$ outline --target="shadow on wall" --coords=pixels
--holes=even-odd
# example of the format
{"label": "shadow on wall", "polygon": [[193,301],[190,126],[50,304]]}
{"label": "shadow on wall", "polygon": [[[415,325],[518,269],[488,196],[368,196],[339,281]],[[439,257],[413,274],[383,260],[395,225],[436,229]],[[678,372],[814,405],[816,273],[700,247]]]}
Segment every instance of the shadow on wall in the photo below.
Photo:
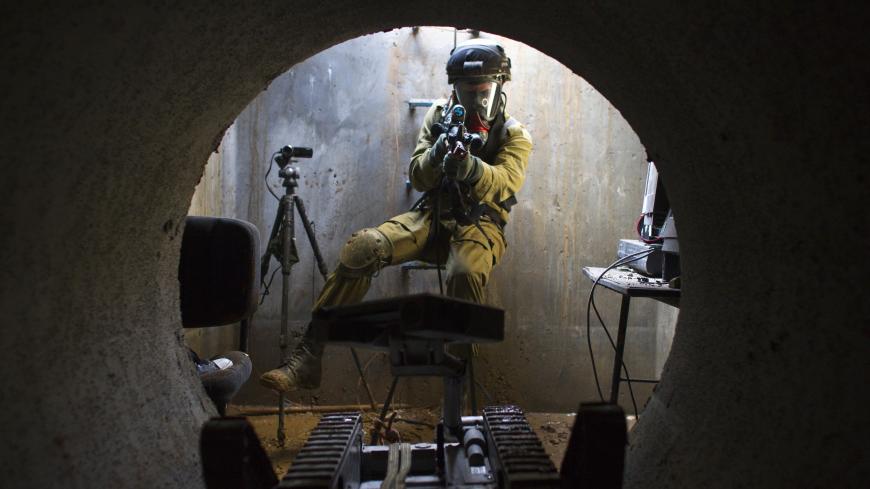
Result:
{"label": "shadow on wall", "polygon": [[[607,264],[614,259],[618,238],[631,237],[642,200],[646,153],[636,134],[618,112],[600,93],[564,66],[527,45],[500,37],[513,63],[513,80],[506,85],[509,113],[527,126],[535,142],[525,183],[507,229],[508,251],[488,286],[489,302],[507,310],[506,342],[481,348],[478,375],[496,401],[517,403],[532,411],[572,411],[580,401],[596,398],[585,342],[585,306],[590,284],[581,274],[582,266]],[[357,229],[373,226],[408,209],[420,195],[406,187],[408,163],[426,108],[410,109],[408,99],[435,99],[449,94],[444,65],[454,42],[454,29],[430,27],[417,30],[403,29],[356,38],[323,51],[281,75],[240,114],[209,161],[191,204],[190,213],[240,218],[254,223],[267,237],[278,205],[263,184],[271,153],[284,144],[314,147],[314,158],[299,161],[302,179],[300,188],[328,266],[333,267],[344,239]],[[670,307],[637,300],[632,312],[627,357],[632,374],[650,379],[659,375],[670,345],[676,314],[666,313],[663,321],[656,310]],[[355,403],[364,400],[347,349],[329,348],[325,363],[327,381],[319,391],[296,393],[293,400],[331,404]],[[251,353],[256,366],[253,377],[277,365],[281,288],[278,280],[255,317]],[[322,283],[301,226],[298,233],[301,262],[293,268],[292,315],[295,330],[303,328]],[[434,272],[403,271],[396,267],[382,270],[367,298],[438,290]],[[418,405],[438,405],[441,383],[416,379],[400,382],[399,400]],[[187,339],[193,346],[216,352],[233,344],[234,332],[229,328],[217,339],[211,331]],[[379,357],[371,359],[369,374],[379,396],[389,387],[388,364]],[[600,327],[593,327],[593,343],[599,368],[609,368],[613,353]],[[275,399],[252,380],[235,402],[266,404]],[[615,326],[618,301],[610,293],[598,294],[599,305]],[[273,170],[268,183],[277,194],[283,192]],[[649,394],[649,385],[636,386],[641,404]],[[471,36],[460,31],[459,41]]]}

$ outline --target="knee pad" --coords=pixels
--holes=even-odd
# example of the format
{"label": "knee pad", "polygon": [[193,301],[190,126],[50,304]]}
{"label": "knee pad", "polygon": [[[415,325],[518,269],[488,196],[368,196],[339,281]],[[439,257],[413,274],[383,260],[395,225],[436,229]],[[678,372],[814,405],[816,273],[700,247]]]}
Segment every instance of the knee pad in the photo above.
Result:
{"label": "knee pad", "polygon": [[339,258],[339,272],[348,277],[354,277],[371,276],[384,266],[389,264],[392,253],[392,245],[385,235],[375,228],[366,228],[352,234],[342,249]]}

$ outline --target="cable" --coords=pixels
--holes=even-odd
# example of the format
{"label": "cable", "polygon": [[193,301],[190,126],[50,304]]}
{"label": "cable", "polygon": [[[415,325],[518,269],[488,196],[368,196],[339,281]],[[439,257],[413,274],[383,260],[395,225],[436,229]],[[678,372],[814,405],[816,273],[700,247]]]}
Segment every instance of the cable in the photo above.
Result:
{"label": "cable", "polygon": [[637,255],[650,252],[648,250],[643,250],[619,259],[614,262],[609,266],[594,280],[587,304],[587,312],[586,316],[587,328],[587,344],[592,362],[592,368],[597,390],[600,398],[603,403],[604,399],[597,373],[597,369],[594,360],[594,355],[591,342],[591,314],[590,314],[594,291],[601,277],[602,277],[611,269],[621,264],[622,261]]}
{"label": "cable", "polygon": [[[595,313],[612,347],[616,351],[616,345],[600,314],[594,300],[594,290],[597,286],[601,278],[611,269],[644,258],[653,252],[652,250],[642,250],[642,251],[620,258],[604,270],[596,279],[590,292],[590,297],[587,306],[587,338],[590,349],[590,355],[594,364],[594,355],[591,349],[591,341],[589,341],[589,328],[590,326],[589,313],[590,306]],[[621,366],[625,373],[635,410],[637,415],[637,408],[632,389],[630,375],[623,358]],[[597,371],[593,370],[596,376],[596,384],[598,387],[599,395],[603,398],[597,376]]]}
{"label": "cable", "polygon": [[[616,346],[610,333],[597,310],[597,308],[594,303],[594,291],[602,277],[609,271],[615,267],[641,259],[647,256],[653,252],[652,250],[643,250],[618,259],[605,268],[594,281],[591,289],[587,303],[587,311],[586,315],[587,323],[587,345],[590,356],[596,388],[602,402],[605,402],[598,375],[593,352],[591,340],[591,311],[595,310],[597,316],[612,346],[616,351]],[[637,408],[633,393],[630,377],[623,358],[621,367],[625,370],[631,396],[636,416],[637,414]]]}
{"label": "cable", "polygon": [[502,114],[502,118],[504,119],[504,115],[506,107],[507,101],[507,95],[504,91],[501,92],[502,104],[501,110]]}
{"label": "cable", "polygon": [[[636,231],[638,236],[640,240],[646,244],[655,244],[663,242],[663,238],[659,236],[652,236],[646,237],[642,232],[642,222],[645,216],[644,214],[641,214],[636,222]],[[655,226],[653,226],[653,230],[655,230]]]}
{"label": "cable", "polygon": [[271,171],[273,158],[281,152],[276,150],[269,158],[268,163],[268,167],[267,171],[264,176],[264,180],[267,190],[271,193],[274,198],[280,202],[280,198],[272,189],[269,185],[268,181],[268,177]]}
{"label": "cable", "polygon": [[[617,347],[600,313],[594,300],[594,289],[597,285],[599,280],[607,270],[597,278],[590,295],[590,304],[610,343],[616,353]],[[627,383],[636,419],[638,419],[638,411],[636,399],[633,391],[633,387],[630,374],[623,357],[621,361],[621,367],[625,374],[625,379]],[[621,265],[642,259],[648,256],[654,251],[650,250],[645,250],[635,254],[629,255],[615,262],[614,265]]]}
{"label": "cable", "polygon": [[444,296],[444,288],[441,270],[441,256],[439,243],[436,242],[438,238],[438,233],[441,231],[440,226],[440,206],[444,188],[446,177],[442,176],[438,191],[434,198],[433,207],[431,215],[432,222],[429,226],[434,226],[434,234],[430,227],[430,238],[435,245],[436,265],[440,295]]}
{"label": "cable", "polygon": [[[623,358],[621,365],[625,373],[625,377],[636,418],[638,417],[638,410],[630,375]],[[603,328],[610,343],[612,348],[616,351],[616,345],[599,312],[593,298],[591,302],[591,306]]]}
{"label": "cable", "polygon": [[258,305],[262,305],[264,301],[266,296],[270,294],[270,288],[273,281],[276,273],[281,269],[280,265],[278,268],[274,269],[267,284],[265,280],[261,280],[261,284],[264,286],[264,290]]}
{"label": "cable", "polygon": [[383,352],[379,352],[381,353],[376,353],[370,356],[363,367],[362,371],[362,375],[358,379],[356,392],[356,396],[357,404],[361,404],[359,401],[359,389],[362,383],[362,378],[364,377],[373,361],[378,358],[383,358],[387,354]]}
{"label": "cable", "polygon": [[442,277],[441,268],[440,250],[436,245],[436,262],[437,260],[436,266],[440,295],[444,295],[443,281]]}
{"label": "cable", "polygon": [[492,405],[496,404],[493,398],[487,389],[483,386],[479,380],[475,379],[474,382],[481,390],[486,398],[489,404]]}
{"label": "cable", "polygon": [[[280,150],[271,154],[267,162],[268,166],[267,171],[264,176],[265,187],[280,204],[281,198],[273,191],[268,182],[268,177],[270,174],[272,167],[272,162],[275,156],[279,154]],[[269,289],[271,285],[275,275],[280,268],[280,267],[273,271],[268,282],[265,281],[265,277],[261,277],[261,284],[265,287],[258,305],[262,305],[266,296],[270,293]]]}

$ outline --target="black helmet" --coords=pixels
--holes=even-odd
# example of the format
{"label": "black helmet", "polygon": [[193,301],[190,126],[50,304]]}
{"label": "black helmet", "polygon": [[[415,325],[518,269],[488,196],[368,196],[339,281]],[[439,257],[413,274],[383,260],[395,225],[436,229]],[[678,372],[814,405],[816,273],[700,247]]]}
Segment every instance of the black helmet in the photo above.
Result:
{"label": "black helmet", "polygon": [[503,48],[498,42],[488,39],[472,39],[459,44],[451,52],[447,65],[448,83],[454,85],[454,92],[459,103],[466,107],[470,115],[477,115],[487,126],[503,109],[501,90],[503,83],[509,80],[511,63]]}
{"label": "black helmet", "polygon": [[492,79],[499,82],[504,82],[510,80],[511,61],[506,55],[503,47],[495,40],[478,38],[459,43],[452,51],[446,67],[449,85],[461,80],[484,79]]}

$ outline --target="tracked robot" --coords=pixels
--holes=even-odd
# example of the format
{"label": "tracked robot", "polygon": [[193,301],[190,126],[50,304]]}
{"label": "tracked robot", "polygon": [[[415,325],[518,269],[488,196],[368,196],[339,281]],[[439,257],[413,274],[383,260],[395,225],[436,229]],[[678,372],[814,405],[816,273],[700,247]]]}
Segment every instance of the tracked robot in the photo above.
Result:
{"label": "tracked robot", "polygon": [[444,386],[442,418],[432,443],[376,445],[365,444],[360,412],[324,414],[283,478],[278,481],[248,422],[242,418],[221,418],[210,421],[203,429],[202,448],[205,477],[209,488],[365,489],[388,488],[501,488],[620,487],[625,439],[625,419],[617,405],[583,405],[576,422],[560,475],[522,411],[516,406],[486,406],[479,415],[461,416],[467,362],[449,352],[447,346],[500,342],[504,336],[504,313],[501,309],[436,295],[423,294],[323,309],[316,312],[311,326],[324,343],[388,351],[393,376],[441,376]]}

